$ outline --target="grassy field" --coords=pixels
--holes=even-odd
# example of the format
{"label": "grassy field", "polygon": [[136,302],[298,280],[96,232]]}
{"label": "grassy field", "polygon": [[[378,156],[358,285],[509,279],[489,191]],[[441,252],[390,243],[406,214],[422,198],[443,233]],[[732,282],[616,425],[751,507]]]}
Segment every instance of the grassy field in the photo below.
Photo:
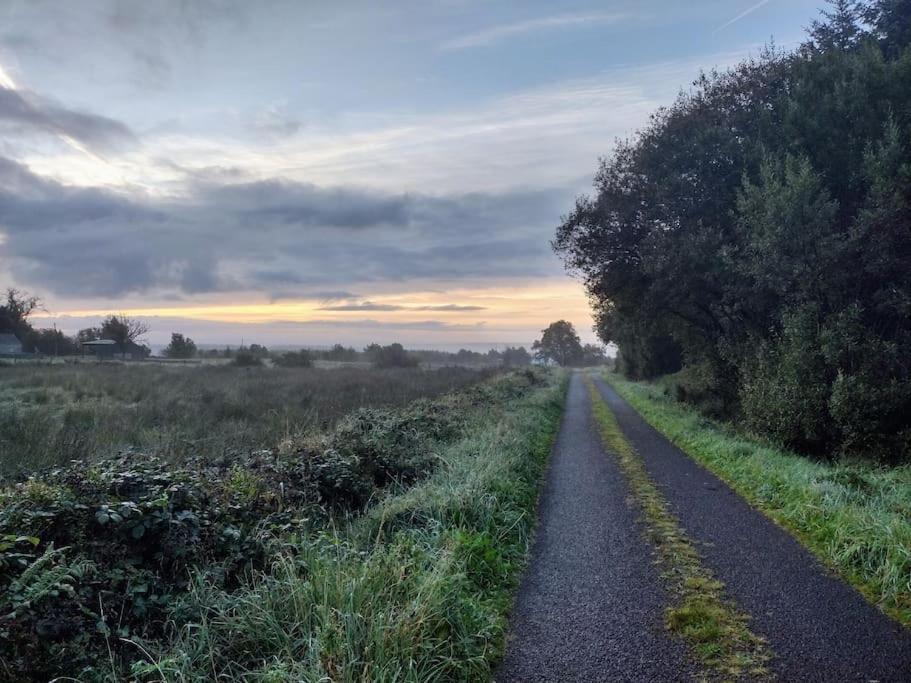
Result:
{"label": "grassy field", "polygon": [[146,681],[439,681],[488,679],[504,647],[506,616],[526,556],[540,482],[559,421],[566,384],[563,374],[531,370],[501,375],[434,399],[421,399],[400,407],[359,409],[337,420],[332,428],[308,436],[291,451],[259,451],[229,459],[191,458],[176,462],[135,454],[57,468],[23,482],[0,487],[0,680],[43,680],[62,675],[85,681],[141,680]]}
{"label": "grassy field", "polygon": [[229,456],[259,448],[272,448],[316,429],[328,429],[340,416],[364,406],[400,406],[421,397],[434,397],[485,379],[491,372],[452,368],[433,370],[375,370],[368,368],[307,369],[247,368],[208,365],[88,364],[18,365],[0,368],[0,475],[71,460],[108,456],[129,448],[171,459],[200,455],[211,457]]}
{"label": "grassy field", "polygon": [[751,503],[800,539],[823,563],[837,571],[876,604],[904,624],[911,626],[911,466],[886,468],[862,461],[836,463],[815,461],[764,444],[725,425],[713,422],[670,398],[660,386],[626,381],[609,372],[606,378],[643,417],[689,455],[729,483]]}

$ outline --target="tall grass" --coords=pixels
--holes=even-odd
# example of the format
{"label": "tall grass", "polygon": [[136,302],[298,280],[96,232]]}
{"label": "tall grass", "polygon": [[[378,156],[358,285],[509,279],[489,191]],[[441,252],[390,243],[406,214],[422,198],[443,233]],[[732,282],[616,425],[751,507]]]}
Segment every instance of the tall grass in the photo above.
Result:
{"label": "tall grass", "polygon": [[608,375],[608,381],[650,423],[684,451],[730,484],[751,503],[794,534],[825,564],[837,571],[882,609],[907,626],[911,626],[911,466],[884,468],[862,461],[835,463],[814,461],[755,441],[727,426],[709,420],[673,401],[653,385],[628,382],[615,375]]}
{"label": "tall grass", "polygon": [[367,368],[310,369],[238,368],[223,366],[179,366],[110,364],[8,366],[0,369],[0,474],[80,459],[112,455],[127,448],[175,459],[193,455],[220,457],[256,449],[273,448],[286,439],[293,439],[313,429],[326,429],[344,414],[364,406],[400,406],[422,397],[434,397],[488,378],[490,373],[457,368],[435,370],[375,370]]}
{"label": "tall grass", "polygon": [[440,453],[444,465],[427,481],[376,506],[369,514],[327,534],[290,542],[269,572],[252,577],[243,589],[231,592],[219,591],[199,580],[172,618],[176,636],[171,647],[139,667],[145,676],[176,681],[440,681],[488,679],[503,648],[511,596],[526,556],[540,481],[560,417],[565,380],[551,378],[549,386],[494,411],[468,429],[466,436]]}

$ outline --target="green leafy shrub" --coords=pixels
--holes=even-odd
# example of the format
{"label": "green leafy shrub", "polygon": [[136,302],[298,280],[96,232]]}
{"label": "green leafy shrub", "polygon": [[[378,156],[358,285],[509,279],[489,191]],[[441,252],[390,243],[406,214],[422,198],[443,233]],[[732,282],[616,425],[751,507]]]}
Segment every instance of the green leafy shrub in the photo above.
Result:
{"label": "green leafy shrub", "polygon": [[542,382],[539,375],[530,371],[501,377],[492,382],[433,400],[423,400],[399,410],[359,410],[341,421],[335,430],[296,449],[255,452],[220,458],[189,458],[177,465],[157,457],[131,452],[95,462],[76,461],[0,487],[0,679],[18,680],[80,673],[87,679],[100,678],[100,670],[127,670],[142,652],[134,643],[149,645],[169,638],[168,622],[180,600],[197,580],[218,591],[234,591],[252,573],[268,571],[275,557],[292,539],[307,537],[328,526],[336,512],[342,520],[359,514],[370,504],[431,474],[438,466],[437,449],[459,437],[468,414],[484,415],[494,406],[508,404]]}
{"label": "green leafy shrub", "polygon": [[818,328],[813,311],[800,311],[787,318],[780,341],[773,345],[762,345],[746,371],[741,390],[741,399],[746,427],[758,434],[763,434],[788,447],[808,451],[820,451],[830,442],[832,427],[828,409],[831,372],[819,347]]}

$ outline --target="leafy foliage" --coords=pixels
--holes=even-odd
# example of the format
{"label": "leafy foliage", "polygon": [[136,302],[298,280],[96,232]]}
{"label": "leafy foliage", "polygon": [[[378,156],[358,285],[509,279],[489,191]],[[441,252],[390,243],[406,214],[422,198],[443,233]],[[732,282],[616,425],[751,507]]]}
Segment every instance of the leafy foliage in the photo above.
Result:
{"label": "leafy foliage", "polygon": [[42,303],[40,299],[13,288],[8,288],[5,293],[5,301],[0,306],[0,333],[11,333],[17,335],[20,339],[27,335],[32,329],[28,319],[33,312],[41,307]]}
{"label": "leafy foliage", "polygon": [[112,314],[103,320],[99,329],[99,338],[112,340],[116,342],[118,351],[125,354],[132,345],[136,345],[149,331],[149,325],[142,321],[123,314],[116,315]]}
{"label": "leafy foliage", "polygon": [[530,372],[511,375],[434,400],[421,400],[400,410],[360,410],[341,421],[332,432],[278,449],[225,458],[190,458],[179,466],[149,455],[131,453],[92,463],[78,461],[46,471],[0,489],[0,672],[8,679],[45,678],[84,671],[87,678],[99,678],[104,667],[126,670],[142,651],[130,642],[150,644],[165,640],[176,601],[200,581],[214,590],[234,591],[251,572],[265,572],[287,542],[331,528],[334,520],[360,515],[372,503],[407,488],[432,473],[442,463],[436,449],[461,437],[467,420],[485,416],[490,409],[510,403],[541,384],[541,377]]}
{"label": "leafy foliage", "polygon": [[560,320],[549,325],[542,333],[542,338],[534,342],[532,349],[536,358],[541,361],[552,362],[564,367],[576,365],[582,361],[584,352],[580,339],[571,322]]}
{"label": "leafy foliage", "polygon": [[164,355],[169,358],[180,359],[186,359],[193,358],[197,352],[197,348],[194,341],[180,333],[172,333],[170,344],[164,350]]}
{"label": "leafy foliage", "polygon": [[597,328],[602,340],[620,347],[620,368],[631,378],[649,378],[687,368],[681,379],[698,379],[698,385],[681,385],[681,397],[696,400],[715,414],[741,418],[754,430],[803,451],[874,454],[890,460],[911,457],[911,232],[911,1],[879,0],[863,3],[833,0],[831,10],[812,26],[809,41],[792,55],[770,50],[725,73],[704,74],[674,105],[655,114],[647,127],[603,162],[595,180],[595,196],[581,199],[558,230],[554,245],[569,267],[582,274],[596,310]]}

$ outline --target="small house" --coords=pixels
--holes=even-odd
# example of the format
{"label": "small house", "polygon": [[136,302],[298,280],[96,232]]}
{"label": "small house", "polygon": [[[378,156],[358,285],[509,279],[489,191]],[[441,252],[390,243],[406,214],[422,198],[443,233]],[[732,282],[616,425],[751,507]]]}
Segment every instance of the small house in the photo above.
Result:
{"label": "small house", "polygon": [[18,337],[12,333],[0,333],[0,356],[7,355],[23,355],[25,352],[22,344]]}
{"label": "small house", "polygon": [[124,360],[141,360],[147,357],[149,354],[147,347],[128,341],[123,349],[116,341],[108,339],[97,339],[82,343],[83,355],[92,355],[99,360],[123,359]]}
{"label": "small house", "polygon": [[82,342],[82,349],[83,355],[92,355],[99,360],[109,360],[113,359],[118,350],[117,344],[114,340],[104,339],[98,339],[89,341]]}

